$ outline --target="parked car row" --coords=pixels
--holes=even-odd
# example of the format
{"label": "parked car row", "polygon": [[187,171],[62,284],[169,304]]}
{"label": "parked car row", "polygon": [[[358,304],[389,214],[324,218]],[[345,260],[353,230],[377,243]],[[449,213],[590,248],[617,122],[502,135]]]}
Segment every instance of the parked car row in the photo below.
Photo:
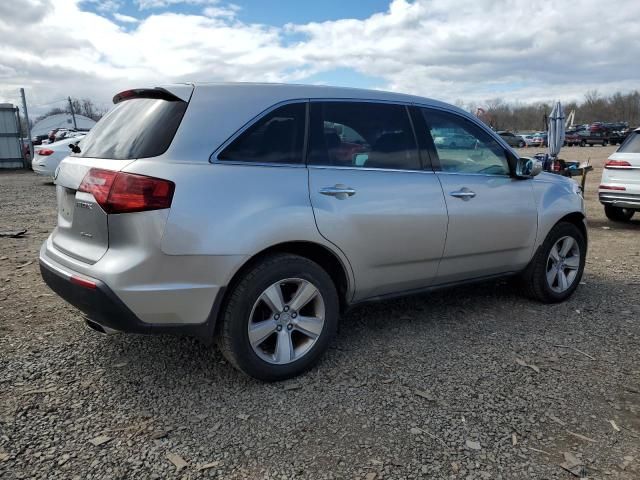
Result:
{"label": "parked car row", "polygon": [[50,144],[38,146],[34,148],[35,155],[31,163],[32,169],[37,174],[53,178],[56,169],[62,160],[71,153],[69,146],[73,143],[78,143],[86,134],[81,133]]}

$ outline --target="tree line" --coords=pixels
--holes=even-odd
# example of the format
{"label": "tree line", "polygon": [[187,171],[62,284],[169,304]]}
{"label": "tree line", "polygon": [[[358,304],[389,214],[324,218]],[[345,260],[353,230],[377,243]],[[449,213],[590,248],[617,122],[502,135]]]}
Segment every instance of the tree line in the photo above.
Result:
{"label": "tree line", "polygon": [[[611,95],[601,95],[595,90],[586,92],[583,101],[562,103],[566,118],[572,110],[576,110],[574,124],[579,125],[591,123],[598,121],[605,122],[618,122],[627,121],[630,127],[640,126],[640,92],[636,90],[628,93],[617,92]],[[458,101],[458,105],[479,116],[484,121],[496,130],[526,131],[531,130],[546,130],[545,118],[551,111],[555,102],[543,102],[528,104],[507,102],[501,98],[489,100],[480,110],[475,103],[464,104]]]}
{"label": "tree line", "polygon": [[64,113],[70,114],[72,105],[75,114],[85,116],[97,122],[107,111],[97,106],[91,99],[85,98],[82,99],[71,97],[71,106],[66,102],[64,107],[56,107],[52,108],[45,113],[34,120],[33,123],[36,123],[42,119],[52,115]]}

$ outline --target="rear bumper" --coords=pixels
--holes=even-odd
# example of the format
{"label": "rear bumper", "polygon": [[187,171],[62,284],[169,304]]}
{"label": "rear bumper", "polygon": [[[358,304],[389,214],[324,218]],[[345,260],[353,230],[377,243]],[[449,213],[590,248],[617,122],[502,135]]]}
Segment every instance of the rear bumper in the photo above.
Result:
{"label": "rear bumper", "polygon": [[143,334],[173,334],[193,336],[209,340],[212,339],[222,294],[218,295],[207,320],[200,324],[156,324],[141,321],[118,297],[105,283],[99,280],[83,276],[79,277],[89,283],[95,284],[95,288],[76,284],[71,281],[71,277],[77,277],[75,273],[54,264],[41,257],[40,262],[41,274],[46,284],[56,293],[66,301],[83,312],[87,320],[95,328],[96,324],[104,331],[115,330],[121,332]]}
{"label": "rear bumper", "polygon": [[622,208],[636,209],[640,209],[640,194],[633,194],[614,191],[599,191],[599,201],[603,204],[609,205]]}
{"label": "rear bumper", "polygon": [[45,164],[40,164],[33,160],[32,164],[32,168],[33,172],[39,175],[53,177],[54,172]]}

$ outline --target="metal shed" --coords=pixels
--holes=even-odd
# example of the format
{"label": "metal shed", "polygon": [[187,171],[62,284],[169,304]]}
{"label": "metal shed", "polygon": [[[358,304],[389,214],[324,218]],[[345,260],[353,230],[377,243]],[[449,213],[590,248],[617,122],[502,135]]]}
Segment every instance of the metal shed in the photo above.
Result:
{"label": "metal shed", "polygon": [[17,107],[11,104],[0,104],[0,168],[23,168],[24,165],[17,111]]}

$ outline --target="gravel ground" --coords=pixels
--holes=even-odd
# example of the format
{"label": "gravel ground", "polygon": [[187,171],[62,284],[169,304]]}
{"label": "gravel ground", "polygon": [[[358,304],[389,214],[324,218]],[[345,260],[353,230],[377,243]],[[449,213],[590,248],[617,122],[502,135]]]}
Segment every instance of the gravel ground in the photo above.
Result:
{"label": "gravel ground", "polygon": [[[0,229],[29,228],[26,238],[0,238],[0,478],[231,478],[442,478],[463,479],[640,478],[640,218],[626,226],[609,223],[596,199],[601,166],[613,147],[576,148],[564,150],[567,159],[591,158],[596,167],[587,186],[590,247],[583,284],[569,302],[548,307],[522,298],[512,284],[497,282],[360,307],[344,317],[338,339],[319,366],[297,380],[267,385],[245,378],[230,367],[216,350],[187,338],[100,335],[84,326],[78,312],[51,293],[38,276],[37,251],[55,223],[54,187],[30,173],[0,172]],[[581,464],[570,474],[559,465],[565,461]]]}

